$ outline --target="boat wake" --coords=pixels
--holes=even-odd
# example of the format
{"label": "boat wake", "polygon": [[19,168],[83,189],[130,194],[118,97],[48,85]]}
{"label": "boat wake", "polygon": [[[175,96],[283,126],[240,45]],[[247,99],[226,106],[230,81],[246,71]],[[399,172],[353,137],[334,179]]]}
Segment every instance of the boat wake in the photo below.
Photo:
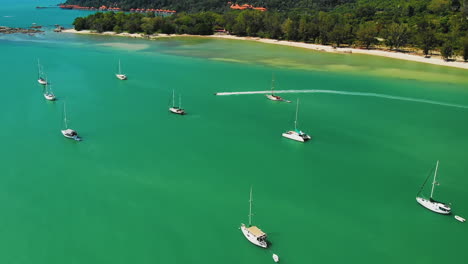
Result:
{"label": "boat wake", "polygon": [[[415,98],[408,97],[396,96],[385,94],[374,93],[362,92],[353,92],[333,90],[276,90],[275,93],[311,93],[332,94],[343,95],[356,96],[375,97],[394,100],[407,101],[413,102],[430,104],[451,107],[459,108],[468,109],[468,106],[464,105],[443,102],[431,100]],[[267,94],[272,91],[246,91],[244,92],[222,92],[214,94],[220,96],[237,95],[260,94]]]}

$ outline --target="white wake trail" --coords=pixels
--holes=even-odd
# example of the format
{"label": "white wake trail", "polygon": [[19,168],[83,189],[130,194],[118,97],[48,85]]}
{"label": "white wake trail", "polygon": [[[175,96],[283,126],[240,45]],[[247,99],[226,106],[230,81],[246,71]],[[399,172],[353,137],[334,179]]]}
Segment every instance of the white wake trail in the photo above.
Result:
{"label": "white wake trail", "polygon": [[[315,90],[278,90],[274,93],[313,93],[332,94],[345,95],[356,96],[375,97],[389,99],[393,100],[408,101],[413,102],[430,104],[450,107],[454,107],[459,108],[468,109],[468,106],[464,105],[443,102],[431,100],[415,98],[407,97],[396,96],[385,94],[374,93],[362,92],[353,92],[333,90],[319,90],[313,89]],[[214,94],[220,96],[235,95],[261,94],[267,94],[272,92],[270,91],[247,91],[243,92],[223,92]]]}

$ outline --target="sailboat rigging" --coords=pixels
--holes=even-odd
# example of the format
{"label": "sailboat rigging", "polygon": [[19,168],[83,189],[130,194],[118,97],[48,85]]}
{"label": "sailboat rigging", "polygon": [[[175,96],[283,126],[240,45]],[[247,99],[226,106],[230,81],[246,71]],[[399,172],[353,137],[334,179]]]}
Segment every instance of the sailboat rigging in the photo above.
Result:
{"label": "sailboat rigging", "polygon": [[126,80],[127,78],[126,74],[123,74],[121,71],[121,63],[119,59],[119,71],[116,75],[117,78],[121,80]]}
{"label": "sailboat rigging", "polygon": [[55,95],[53,94],[51,84],[48,83],[46,79],[45,91],[44,96],[46,100],[53,101],[56,99]]}
{"label": "sailboat rigging", "polygon": [[428,176],[417,194],[416,201],[424,207],[434,212],[441,214],[450,214],[451,210],[450,205],[434,200],[433,197],[436,183],[438,185],[436,181],[437,174],[439,165],[439,161],[437,161],[434,173],[434,177],[433,179],[430,197],[431,198],[427,199],[423,198],[420,194],[421,194],[430,176],[429,174]]}
{"label": "sailboat rigging", "polygon": [[170,112],[175,114],[184,115],[186,114],[184,109],[181,106],[181,97],[179,94],[179,104],[177,107],[175,104],[175,92],[173,89],[172,105],[169,109]]}
{"label": "sailboat rigging", "polygon": [[276,101],[282,101],[290,103],[290,101],[286,100],[281,97],[274,94],[275,83],[275,79],[273,74],[272,76],[271,93],[272,94],[265,94],[265,95],[269,100]]}
{"label": "sailboat rigging", "polygon": [[47,81],[41,76],[43,75],[42,68],[40,64],[39,58],[38,60],[38,83],[42,85],[46,85],[47,83]]}
{"label": "sailboat rigging", "polygon": [[250,189],[249,210],[249,222],[247,227],[245,224],[241,224],[240,228],[244,236],[252,243],[263,248],[267,248],[268,244],[266,240],[267,236],[267,234],[265,233],[260,229],[256,226],[251,226],[252,220],[252,201],[253,203],[252,194],[252,186]]}
{"label": "sailboat rigging", "polygon": [[294,130],[283,133],[282,136],[290,139],[302,142],[305,142],[311,139],[311,137],[297,128],[298,111],[299,105],[299,99],[297,99],[296,114],[294,124]]}
{"label": "sailboat rigging", "polygon": [[60,131],[62,133],[64,137],[71,139],[73,139],[77,141],[81,141],[81,139],[78,134],[75,130],[71,129],[68,128],[68,122],[66,114],[66,107],[64,102],[63,116],[64,114],[64,121],[65,129]]}

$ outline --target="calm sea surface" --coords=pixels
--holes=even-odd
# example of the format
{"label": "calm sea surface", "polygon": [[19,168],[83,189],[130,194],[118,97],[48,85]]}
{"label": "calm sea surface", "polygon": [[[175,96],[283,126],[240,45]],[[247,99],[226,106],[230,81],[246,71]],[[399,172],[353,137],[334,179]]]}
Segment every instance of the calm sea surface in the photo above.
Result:
{"label": "calm sea surface", "polygon": [[[38,35],[0,35],[0,68],[3,99],[0,108],[0,263],[16,264],[241,263],[272,263],[271,253],[279,254],[283,263],[451,263],[468,259],[467,243],[468,225],[429,211],[416,204],[415,195],[438,159],[440,164],[435,198],[452,203],[454,213],[468,218],[468,71],[356,54],[331,54],[251,42],[193,38],[179,38],[151,41],[114,37],[51,33],[54,24],[69,26],[75,17],[89,12],[34,8],[54,4],[59,1],[5,0],[0,8],[0,25],[26,27],[34,23],[46,26],[47,33]],[[214,96],[215,92],[269,90],[273,73],[277,89],[311,89],[340,91],[336,93],[303,93],[282,95],[290,100],[300,99],[299,127],[312,136],[312,141],[303,144],[282,138],[281,133],[293,127],[296,104],[279,103],[267,100],[263,95]],[[270,249],[257,248],[246,240],[237,228],[247,220],[250,185],[254,192],[253,222],[269,234]],[[46,102],[37,81],[37,58],[41,62],[59,101]],[[63,104],[66,100],[70,127],[82,134],[83,142],[68,141],[61,134]],[[182,96],[182,104],[189,114],[177,117],[167,112],[173,89]],[[119,58],[129,78],[125,83],[115,78]],[[423,192],[429,195],[430,185]]]}

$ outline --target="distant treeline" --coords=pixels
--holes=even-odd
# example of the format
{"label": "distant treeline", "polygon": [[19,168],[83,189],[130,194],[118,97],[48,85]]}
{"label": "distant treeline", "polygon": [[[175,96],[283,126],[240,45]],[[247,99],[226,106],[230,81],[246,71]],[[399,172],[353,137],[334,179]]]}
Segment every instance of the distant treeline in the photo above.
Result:
{"label": "distant treeline", "polygon": [[196,13],[178,13],[174,15],[165,17],[156,16],[152,13],[144,14],[136,13],[132,14],[120,13],[97,13],[84,18],[77,18],[74,22],[75,30],[90,29],[100,32],[105,31],[154,33],[208,35],[213,34],[215,30],[224,29],[235,35],[299,41],[339,46],[346,45],[353,45],[369,48],[375,45],[385,46],[391,49],[399,49],[405,47],[415,47],[420,49],[427,55],[434,50],[439,50],[443,57],[448,59],[456,55],[462,55],[468,61],[468,0],[417,0],[400,1],[378,0],[361,0],[359,5],[350,8],[346,5],[342,5],[330,11],[316,11],[300,12],[296,11],[280,12],[272,11],[262,12],[253,10],[233,11],[228,11],[221,14],[209,11]]}
{"label": "distant treeline", "polygon": [[99,7],[103,5],[120,7],[124,10],[129,10],[132,8],[142,8],[167,9],[176,10],[179,12],[188,12],[190,13],[206,11],[224,12],[228,10],[230,5],[228,2],[232,4],[236,3],[241,4],[250,4],[255,6],[266,7],[271,10],[278,11],[285,11],[293,9],[322,10],[330,9],[336,6],[344,4],[358,2],[355,0],[248,0],[242,1],[216,0],[67,0],[65,4],[73,4],[91,7]]}

